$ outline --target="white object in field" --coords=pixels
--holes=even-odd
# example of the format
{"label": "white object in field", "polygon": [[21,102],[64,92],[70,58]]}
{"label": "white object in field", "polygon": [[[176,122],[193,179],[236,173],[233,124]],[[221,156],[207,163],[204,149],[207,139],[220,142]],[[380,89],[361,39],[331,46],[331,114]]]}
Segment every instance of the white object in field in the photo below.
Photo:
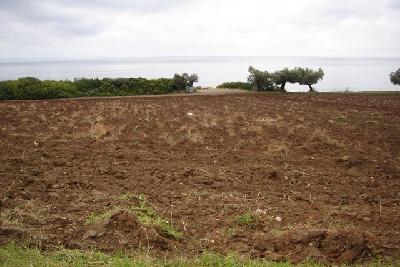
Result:
{"label": "white object in field", "polygon": [[191,112],[187,113],[188,116],[193,116],[193,113],[189,113]]}
{"label": "white object in field", "polygon": [[189,93],[194,93],[195,90],[193,86],[186,86],[186,92]]}
{"label": "white object in field", "polygon": [[279,216],[278,215],[275,219],[275,221],[280,222],[282,221],[282,218]]}

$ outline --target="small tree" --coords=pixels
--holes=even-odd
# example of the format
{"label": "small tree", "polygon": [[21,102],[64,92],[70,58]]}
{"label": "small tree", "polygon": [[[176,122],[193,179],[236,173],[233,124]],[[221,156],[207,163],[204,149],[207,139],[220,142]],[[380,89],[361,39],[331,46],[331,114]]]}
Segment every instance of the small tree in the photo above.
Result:
{"label": "small tree", "polygon": [[273,75],[266,71],[262,71],[258,70],[251,66],[249,68],[249,72],[248,81],[251,85],[255,87],[257,91],[271,91],[275,90]]}
{"label": "small tree", "polygon": [[188,73],[183,73],[182,75],[178,74],[175,74],[173,78],[173,83],[176,90],[185,90],[187,86],[192,87],[195,82],[198,82],[199,78],[200,77],[196,74],[189,75]]}
{"label": "small tree", "polygon": [[324,72],[321,68],[317,71],[307,68],[302,68],[298,67],[293,70],[293,74],[295,75],[295,80],[301,85],[308,85],[309,89],[310,92],[314,92],[315,90],[312,86],[312,85],[316,84],[321,80],[322,80],[324,76]]}
{"label": "small tree", "polygon": [[194,83],[199,81],[199,76],[197,74],[193,74],[189,76],[188,79],[188,86],[193,87]]}
{"label": "small tree", "polygon": [[399,68],[396,72],[392,72],[390,75],[390,79],[392,83],[396,85],[400,85],[400,70]]}
{"label": "small tree", "polygon": [[285,88],[287,82],[291,83],[295,83],[296,81],[296,73],[294,70],[290,70],[287,68],[284,69],[273,73],[273,79],[275,84],[280,86],[280,90],[284,92],[286,91]]}

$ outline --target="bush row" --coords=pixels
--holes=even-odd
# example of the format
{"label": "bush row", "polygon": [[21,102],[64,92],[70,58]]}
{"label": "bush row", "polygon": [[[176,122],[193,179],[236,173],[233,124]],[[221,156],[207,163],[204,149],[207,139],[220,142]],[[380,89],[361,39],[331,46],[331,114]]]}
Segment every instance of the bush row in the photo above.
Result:
{"label": "bush row", "polygon": [[226,82],[222,84],[217,86],[217,88],[223,88],[234,89],[251,90],[252,87],[250,83],[244,82]]}
{"label": "bush row", "polygon": [[0,82],[0,100],[27,99],[43,99],[66,98],[78,97],[97,96],[122,96],[135,95],[158,94],[164,94],[183,89],[177,87],[173,79],[162,78],[158,79],[132,78],[120,78],[112,79],[108,78],[100,79],[88,79],[84,78],[71,81],[62,81],[46,80],[42,81],[36,78],[30,77],[26,77],[15,80],[3,81]]}

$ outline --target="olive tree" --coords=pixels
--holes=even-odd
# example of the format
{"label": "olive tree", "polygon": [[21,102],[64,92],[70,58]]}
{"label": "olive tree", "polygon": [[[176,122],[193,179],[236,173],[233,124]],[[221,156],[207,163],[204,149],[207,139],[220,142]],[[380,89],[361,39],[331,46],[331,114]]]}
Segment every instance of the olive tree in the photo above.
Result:
{"label": "olive tree", "polygon": [[189,86],[193,87],[194,83],[199,81],[199,76],[197,74],[193,74],[189,76],[188,79],[188,86]]}
{"label": "olive tree", "polygon": [[293,70],[294,75],[295,74],[295,81],[301,85],[306,85],[310,88],[309,89],[310,92],[314,92],[316,90],[311,86],[315,84],[316,84],[321,80],[322,80],[324,76],[324,72],[321,68],[317,71],[307,68],[302,68],[298,67]]}
{"label": "olive tree", "polygon": [[251,66],[250,66],[248,72],[249,70],[248,82],[258,91],[271,91],[275,90],[273,75],[266,71],[262,71],[258,70]]}
{"label": "olive tree", "polygon": [[275,84],[279,86],[280,86],[280,90],[284,92],[285,90],[286,83],[295,83],[296,81],[296,73],[294,70],[290,70],[287,68],[282,69],[284,70],[277,71],[273,73],[273,79]]}
{"label": "olive tree", "polygon": [[400,85],[400,70],[399,68],[396,72],[392,72],[390,75],[390,79],[392,83],[396,85]]}
{"label": "olive tree", "polygon": [[173,84],[176,90],[185,90],[187,86],[192,87],[195,82],[198,82],[199,78],[200,77],[196,74],[193,74],[189,75],[188,73],[184,73],[182,75],[178,74],[175,74],[173,78]]}

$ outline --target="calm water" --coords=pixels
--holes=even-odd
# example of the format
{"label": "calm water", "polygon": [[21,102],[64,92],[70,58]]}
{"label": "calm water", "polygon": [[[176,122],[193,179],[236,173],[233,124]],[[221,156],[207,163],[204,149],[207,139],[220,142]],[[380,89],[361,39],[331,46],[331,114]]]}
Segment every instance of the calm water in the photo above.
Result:
{"label": "calm water", "polygon": [[[14,79],[26,76],[32,76],[42,79],[72,79],[78,77],[144,77],[149,78],[172,77],[174,73],[190,72],[198,73],[200,77],[199,86],[215,86],[225,81],[245,81],[248,75],[247,70],[250,65],[263,70],[273,71],[287,67],[291,68],[297,66],[315,68],[322,68],[325,72],[325,77],[316,87],[319,91],[350,90],[400,90],[399,86],[394,86],[389,82],[388,74],[400,68],[400,58],[319,58],[297,57],[170,57],[166,58],[145,58],[90,60],[60,60],[0,61],[0,80]],[[296,85],[291,85],[287,88],[291,91],[307,90],[307,88]]]}

